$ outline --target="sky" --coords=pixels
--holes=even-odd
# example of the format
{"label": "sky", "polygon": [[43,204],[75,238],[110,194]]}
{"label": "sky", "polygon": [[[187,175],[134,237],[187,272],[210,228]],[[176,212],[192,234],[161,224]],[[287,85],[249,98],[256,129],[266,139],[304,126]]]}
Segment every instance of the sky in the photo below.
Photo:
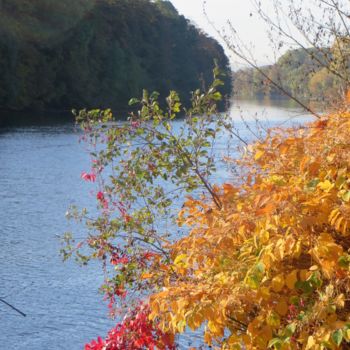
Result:
{"label": "sky", "polygon": [[[264,64],[273,63],[275,57],[271,53],[272,51],[266,30],[266,26],[255,12],[251,0],[206,0],[205,5],[206,11],[210,19],[218,29],[222,29],[226,26],[229,19],[242,40],[251,47],[254,53],[254,57],[259,64]],[[211,26],[203,12],[203,8],[204,0],[170,0],[180,13],[193,22],[211,36],[215,37],[222,43]],[[230,59],[234,69],[240,68],[243,64],[236,58],[231,56]],[[269,0],[263,0],[268,5]]]}

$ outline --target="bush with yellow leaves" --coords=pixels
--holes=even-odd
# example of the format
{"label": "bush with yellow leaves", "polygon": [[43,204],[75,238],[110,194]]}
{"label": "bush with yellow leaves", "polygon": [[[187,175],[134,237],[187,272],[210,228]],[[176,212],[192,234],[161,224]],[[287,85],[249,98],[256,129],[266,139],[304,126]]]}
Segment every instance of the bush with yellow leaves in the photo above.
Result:
{"label": "bush with yellow leaves", "polygon": [[221,208],[205,200],[188,199],[179,217],[179,223],[190,227],[190,234],[172,245],[170,266],[157,274],[164,288],[150,298],[151,318],[156,319],[165,332],[182,333],[188,327],[193,330],[204,328],[204,342],[223,349],[350,349],[350,112],[341,111],[297,129],[271,130],[264,141],[248,147],[242,158],[238,163],[244,176],[236,185],[226,184],[215,190],[222,204]]}

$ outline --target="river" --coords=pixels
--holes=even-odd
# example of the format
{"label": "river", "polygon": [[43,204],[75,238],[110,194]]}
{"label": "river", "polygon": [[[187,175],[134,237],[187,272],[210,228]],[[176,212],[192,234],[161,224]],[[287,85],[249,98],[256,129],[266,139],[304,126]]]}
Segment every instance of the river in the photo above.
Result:
{"label": "river", "polygon": [[[78,142],[79,132],[72,123],[43,122],[35,124],[29,117],[24,124],[18,123],[0,128],[0,216],[1,220],[0,229],[1,246],[0,255],[0,296],[28,315],[23,317],[0,302],[0,349],[9,350],[74,350],[83,349],[84,344],[99,335],[104,336],[115,322],[107,318],[107,307],[97,289],[102,281],[100,266],[93,264],[87,267],[80,267],[72,261],[63,263],[59,254],[60,246],[59,235],[72,229],[82,235],[83,228],[72,228],[65,218],[65,214],[70,203],[93,209],[94,201],[90,193],[91,185],[83,182],[80,178],[81,171],[89,169],[89,160],[82,144]],[[235,103],[230,111],[242,136],[250,140],[251,136],[239,115],[244,115],[247,124],[254,128],[256,117],[264,121],[265,125],[289,125],[304,120],[305,115],[285,102],[274,103],[268,102],[241,101]],[[188,348],[188,337],[180,339],[182,349]],[[225,140],[221,140],[221,144],[225,145]]]}

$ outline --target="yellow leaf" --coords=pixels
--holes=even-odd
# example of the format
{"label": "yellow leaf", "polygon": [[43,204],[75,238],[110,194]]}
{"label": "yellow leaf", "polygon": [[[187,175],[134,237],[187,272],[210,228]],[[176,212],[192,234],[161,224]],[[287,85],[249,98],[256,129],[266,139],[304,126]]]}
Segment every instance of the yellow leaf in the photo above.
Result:
{"label": "yellow leaf", "polygon": [[179,330],[178,331],[178,332],[183,333],[186,327],[186,321],[184,320],[180,320],[177,324],[175,329]]}
{"label": "yellow leaf", "polygon": [[285,253],[285,241],[283,239],[279,239],[276,244],[275,251],[276,252],[274,252],[277,259],[282,260],[283,260]]}
{"label": "yellow leaf", "polygon": [[326,158],[328,162],[333,162],[336,156],[336,154],[334,153],[332,154],[331,154]]}
{"label": "yellow leaf", "polygon": [[261,232],[260,235],[260,239],[261,243],[265,244],[266,243],[268,242],[270,235],[268,231],[265,230]]}
{"label": "yellow leaf", "polygon": [[344,294],[339,294],[335,299],[334,301],[335,305],[339,308],[344,308],[345,302],[345,298]]}
{"label": "yellow leaf", "polygon": [[233,333],[234,334],[231,334],[227,341],[228,344],[230,345],[234,345],[238,342],[240,341],[240,337],[237,334]]}
{"label": "yellow leaf", "polygon": [[283,274],[281,274],[274,277],[271,283],[271,286],[273,291],[278,293],[279,292],[283,289],[284,285],[284,278]]}
{"label": "yellow leaf", "polygon": [[268,300],[269,299],[271,295],[270,294],[269,288],[265,287],[261,287],[260,289],[259,287],[258,293],[258,297],[260,297],[265,300]]}
{"label": "yellow leaf", "polygon": [[345,329],[347,330],[343,331],[345,339],[345,340],[349,342],[350,340],[350,329]]}
{"label": "yellow leaf", "polygon": [[266,152],[262,150],[258,150],[255,154],[254,158],[255,160],[259,160],[265,153]]}
{"label": "yellow leaf", "polygon": [[312,337],[314,336],[309,336],[308,339],[305,350],[312,349],[313,349],[316,344],[316,342],[314,338]]}
{"label": "yellow leaf", "polygon": [[295,246],[293,254],[293,257],[297,259],[300,257],[302,250],[302,244],[301,240],[298,240]]}
{"label": "yellow leaf", "polygon": [[338,216],[341,215],[339,209],[340,208],[337,208],[333,210],[332,211],[329,216],[329,221],[331,225],[335,225],[334,224]]}
{"label": "yellow leaf", "polygon": [[336,221],[335,226],[336,230],[339,231],[342,223],[344,219],[341,215]]}
{"label": "yellow leaf", "polygon": [[217,336],[221,336],[223,332],[222,327],[220,327],[217,323],[210,320],[208,323],[208,327],[211,332],[212,333]]}
{"label": "yellow leaf", "polygon": [[174,261],[174,264],[178,266],[184,267],[186,265],[187,259],[187,255],[185,254],[181,254],[177,256]]}
{"label": "yellow leaf", "polygon": [[294,289],[295,283],[296,283],[298,279],[297,278],[297,270],[294,270],[286,276],[285,282],[288,288],[290,289]]}
{"label": "yellow leaf", "polygon": [[286,301],[284,300],[280,300],[276,306],[275,309],[279,315],[284,316],[287,314],[288,310],[288,305]]}
{"label": "yellow leaf", "polygon": [[326,192],[328,192],[334,187],[334,183],[333,185],[329,180],[326,180],[326,181],[318,183],[317,187]]}
{"label": "yellow leaf", "polygon": [[299,277],[301,281],[305,281],[309,278],[310,274],[310,272],[308,270],[304,269],[302,270],[300,270],[299,273]]}

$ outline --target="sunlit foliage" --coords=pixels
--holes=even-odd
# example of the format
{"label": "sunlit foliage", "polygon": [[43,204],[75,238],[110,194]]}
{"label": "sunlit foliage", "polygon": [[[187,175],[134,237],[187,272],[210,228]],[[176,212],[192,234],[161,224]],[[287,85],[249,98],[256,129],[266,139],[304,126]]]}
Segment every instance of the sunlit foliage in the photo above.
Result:
{"label": "sunlit foliage", "polygon": [[[230,132],[237,137],[227,119],[216,114],[216,102],[221,96],[216,89],[221,84],[217,67],[214,71],[214,81],[207,92],[196,91],[192,98],[192,108],[187,111],[183,129],[175,133],[172,121],[182,108],[178,95],[172,91],[167,100],[167,112],[160,108],[156,94],[144,94],[142,99],[130,101],[141,105],[140,112],[131,115],[126,123],[111,123],[111,111],[81,111],[78,117],[85,131],[85,137],[92,147],[91,153],[93,164],[91,172],[81,174],[84,180],[98,183],[97,199],[100,211],[98,218],[89,218],[85,211],[71,215],[86,222],[89,232],[88,238],[76,246],[71,236],[67,235],[65,255],[75,253],[82,263],[96,258],[103,262],[106,282],[102,288],[110,302],[110,307],[128,305],[133,298],[146,300],[149,322],[162,334],[176,336],[190,329],[203,333],[203,342],[221,349],[347,349],[350,341],[350,169],[349,135],[350,131],[350,114],[347,101],[338,111],[298,128],[268,130],[264,139],[251,145],[244,145],[242,156],[238,160],[226,159],[236,165],[240,177],[222,185],[211,185],[211,176],[216,170],[215,159],[209,151],[222,132]],[[186,200],[176,220],[183,237],[170,234],[162,218],[172,216],[174,203],[181,198]],[[110,168],[108,179],[103,174]]]}
{"label": "sunlit foliage", "polygon": [[[287,92],[301,100],[310,100],[332,102],[338,102],[344,97],[344,87],[341,83],[340,79],[329,71],[324,60],[323,55],[331,56],[332,68],[338,72],[344,65],[343,61],[337,57],[337,48],[334,44],[334,48],[325,48],[317,50],[311,48],[306,50],[300,49],[291,50],[282,55],[275,64],[262,67],[263,72]],[[283,96],[283,92],[262,76],[259,72],[254,69],[241,69],[235,73],[235,79],[234,86],[235,94],[241,97],[264,97],[277,98]],[[347,75],[350,70],[347,68]]]}
{"label": "sunlit foliage", "polygon": [[215,189],[223,208],[218,208],[203,198],[199,200],[189,197],[179,216],[179,224],[187,225],[191,232],[172,246],[171,253],[172,261],[163,277],[163,290],[151,296],[152,318],[161,320],[162,329],[176,333],[183,332],[188,327],[194,330],[204,325],[204,340],[209,344],[215,344],[224,349],[347,349],[350,341],[350,252],[350,154],[349,150],[350,112],[343,110],[297,129],[271,130],[264,141],[248,147],[239,164],[242,170],[241,182],[220,186]]}

